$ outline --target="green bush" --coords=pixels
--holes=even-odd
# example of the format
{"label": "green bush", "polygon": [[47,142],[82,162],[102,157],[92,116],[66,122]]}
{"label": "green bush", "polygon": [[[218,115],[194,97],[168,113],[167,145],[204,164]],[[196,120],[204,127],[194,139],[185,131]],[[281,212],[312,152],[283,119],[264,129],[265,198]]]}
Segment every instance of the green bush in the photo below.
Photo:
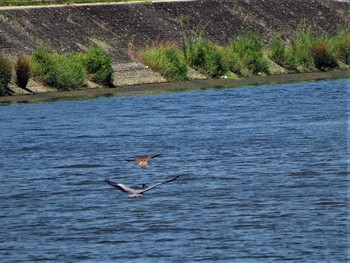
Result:
{"label": "green bush", "polygon": [[15,65],[16,79],[16,84],[21,88],[26,88],[27,85],[30,77],[31,71],[31,69],[28,58],[24,57],[20,56],[22,57],[18,57],[18,58]]}
{"label": "green bush", "polygon": [[296,53],[292,50],[294,49],[287,49],[286,51],[285,60],[283,64],[283,67],[287,68],[285,69],[296,71],[298,67],[298,59]]}
{"label": "green bush", "polygon": [[11,74],[12,69],[12,66],[10,60],[9,60],[0,54],[0,96],[3,96],[8,94],[7,88],[9,81],[10,83],[12,72]]}
{"label": "green bush", "polygon": [[339,33],[332,39],[333,49],[336,55],[337,59],[338,59],[342,62],[348,65],[350,65],[350,33],[345,31]]}
{"label": "green bush", "polygon": [[211,77],[215,78],[223,76],[228,70],[226,62],[222,53],[215,44],[208,40],[202,37],[195,38],[191,37],[184,39],[183,44],[183,52],[185,59],[189,65],[200,72],[208,75]]}
{"label": "green bush", "polygon": [[56,57],[57,63],[56,72],[57,70],[56,78],[56,82],[55,86],[60,89],[63,90],[75,89],[83,86],[87,78],[83,65],[71,54],[65,54]]}
{"label": "green bush", "polygon": [[310,28],[305,29],[299,29],[296,34],[292,39],[291,44],[289,58],[291,60],[295,60],[295,64],[297,65],[297,70],[301,72],[307,72],[314,71],[315,69],[314,61],[312,53],[312,45],[315,39],[314,35]]}
{"label": "green bush", "polygon": [[166,44],[160,44],[145,48],[141,53],[141,57],[145,64],[149,66],[156,71],[158,71],[166,78],[170,80],[182,81],[188,79],[187,75],[188,71],[187,66],[184,60],[176,46],[167,42]]}
{"label": "green bush", "polygon": [[100,84],[107,85],[111,85],[113,81],[112,78],[113,73],[112,62],[113,62],[111,56],[101,47],[93,43],[89,48],[87,52],[80,57],[86,69],[92,80]]}
{"label": "green bush", "polygon": [[44,83],[46,85],[51,86],[55,86],[57,70],[55,68],[57,67],[56,64],[55,56],[53,54],[49,49],[45,48],[41,48],[35,51],[34,51],[30,58],[30,63],[34,77],[38,79]]}
{"label": "green bush", "polygon": [[73,89],[81,87],[84,83],[86,79],[86,74],[83,66],[77,58],[72,54],[67,54],[61,55],[55,54],[47,49],[43,48],[34,52],[31,57],[30,61],[32,69],[34,76],[40,80],[46,85],[55,87],[61,90],[66,90]]}
{"label": "green bush", "polygon": [[269,44],[269,50],[268,55],[270,59],[276,63],[281,66],[284,66],[286,58],[286,47],[282,40],[279,39],[279,38],[275,38],[271,40]]}
{"label": "green bush", "polygon": [[263,73],[269,74],[269,68],[267,59],[264,58],[263,53],[263,49],[264,45],[262,39],[253,33],[248,33],[244,35],[239,37],[232,41],[230,45],[225,49],[225,53],[228,61],[230,70],[236,73],[240,74],[244,76],[250,76]]}

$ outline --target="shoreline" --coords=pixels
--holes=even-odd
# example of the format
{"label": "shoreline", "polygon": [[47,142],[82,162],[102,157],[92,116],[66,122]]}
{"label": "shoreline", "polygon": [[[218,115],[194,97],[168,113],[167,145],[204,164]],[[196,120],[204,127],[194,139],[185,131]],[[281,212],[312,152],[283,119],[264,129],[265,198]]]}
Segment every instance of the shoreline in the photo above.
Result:
{"label": "shoreline", "polygon": [[100,97],[136,96],[137,95],[149,95],[161,93],[166,93],[182,91],[205,90],[212,89],[250,86],[273,85],[299,82],[338,79],[350,79],[350,70],[345,71],[332,71],[324,72],[298,73],[275,75],[271,75],[263,77],[254,77],[235,80],[231,79],[215,79],[193,80],[182,82],[170,82],[142,84],[109,88],[82,89],[71,91],[64,91],[43,93],[39,93],[24,95],[17,95],[0,97],[0,105],[4,104],[23,103],[53,102],[63,100],[75,100],[92,99]]}

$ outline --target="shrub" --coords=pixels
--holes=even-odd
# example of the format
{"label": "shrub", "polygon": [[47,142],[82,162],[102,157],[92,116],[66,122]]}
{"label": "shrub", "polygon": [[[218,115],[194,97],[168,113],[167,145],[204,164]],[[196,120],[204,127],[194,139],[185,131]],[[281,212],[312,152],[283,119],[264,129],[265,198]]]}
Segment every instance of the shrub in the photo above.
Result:
{"label": "shrub", "polygon": [[240,37],[239,37],[232,42],[225,51],[229,65],[230,69],[234,72],[239,73],[244,76],[249,76],[258,74],[263,73],[269,74],[268,61],[264,58],[263,53],[263,47],[264,47],[262,39],[253,33],[248,33]]}
{"label": "shrub", "polygon": [[284,66],[286,58],[286,49],[285,45],[282,40],[278,39],[279,38],[275,38],[273,39],[272,39],[269,45],[269,51],[268,55],[271,60],[278,64],[282,66]]}
{"label": "shrub", "polygon": [[7,87],[11,79],[11,75],[12,67],[11,63],[8,59],[4,57],[0,54],[0,96],[4,96],[4,95],[8,94]]}
{"label": "shrub", "polygon": [[314,61],[315,67],[320,70],[334,69],[334,68],[338,67],[338,63],[335,57],[331,52],[329,47],[327,45],[326,41],[318,40],[313,43],[311,48]]}
{"label": "shrub", "polygon": [[[294,59],[297,66],[298,64],[298,71],[305,72],[310,71],[314,71],[315,67],[312,52],[312,44],[315,38],[310,28],[305,29],[299,29],[296,34],[293,38],[291,42],[290,53],[288,54],[289,60],[294,62]],[[291,67],[292,63],[289,63]]]}
{"label": "shrub", "polygon": [[141,53],[141,56],[145,64],[149,65],[153,69],[160,72],[162,75],[168,79],[182,81],[187,79],[187,74],[188,72],[186,64],[183,58],[178,50],[175,45],[168,43],[164,44],[160,44],[145,48]]}
{"label": "shrub", "polygon": [[30,63],[34,77],[38,79],[44,83],[46,85],[50,86],[54,86],[56,81],[56,75],[57,73],[55,68],[57,67],[56,65],[56,61],[54,56],[50,50],[46,48],[41,48],[35,51],[34,51],[30,58]]}
{"label": "shrub", "polygon": [[298,59],[296,53],[292,50],[294,49],[287,49],[286,52],[285,56],[285,60],[283,66],[284,67],[289,70],[297,70],[298,66]]}
{"label": "shrub", "polygon": [[223,55],[215,44],[201,36],[197,38],[192,37],[184,39],[183,44],[183,52],[185,59],[189,65],[202,73],[209,75],[211,77],[215,78],[223,76],[228,70],[225,59]]}
{"label": "shrub", "polygon": [[85,70],[82,64],[71,54],[65,54],[56,57],[57,64],[56,71],[57,72],[56,77],[56,82],[55,86],[60,89],[65,90],[73,89],[81,87],[84,83],[87,77],[86,76]]}
{"label": "shrub", "polygon": [[32,70],[34,75],[46,85],[55,87],[61,90],[75,89],[82,86],[86,80],[86,76],[84,68],[82,64],[78,61],[74,55],[70,54],[58,55],[53,53],[47,49],[39,49],[32,54],[31,59]]}
{"label": "shrub", "polygon": [[28,58],[24,57],[18,57],[18,58],[15,64],[16,80],[16,84],[21,88],[26,88],[27,85],[30,77],[31,71],[31,69]]}
{"label": "shrub", "polygon": [[112,64],[112,59],[110,55],[101,47],[93,43],[89,48],[87,52],[81,57],[83,63],[88,73],[91,76],[92,80],[100,84],[106,85],[110,85],[113,81],[112,80],[113,71]]}
{"label": "shrub", "polygon": [[345,32],[341,32],[336,36],[332,39],[333,47],[333,49],[335,53],[337,58],[342,62],[348,65],[350,65],[350,33],[343,31]]}

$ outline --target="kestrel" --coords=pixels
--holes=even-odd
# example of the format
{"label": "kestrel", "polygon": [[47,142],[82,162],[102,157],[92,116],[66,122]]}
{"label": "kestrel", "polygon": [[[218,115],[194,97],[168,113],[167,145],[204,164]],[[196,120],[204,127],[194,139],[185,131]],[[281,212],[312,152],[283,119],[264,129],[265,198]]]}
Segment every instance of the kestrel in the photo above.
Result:
{"label": "kestrel", "polygon": [[130,159],[125,160],[129,162],[138,162],[138,166],[142,168],[144,168],[148,166],[148,162],[146,161],[148,161],[161,155],[159,154],[155,154],[157,155],[145,156],[141,156]]}

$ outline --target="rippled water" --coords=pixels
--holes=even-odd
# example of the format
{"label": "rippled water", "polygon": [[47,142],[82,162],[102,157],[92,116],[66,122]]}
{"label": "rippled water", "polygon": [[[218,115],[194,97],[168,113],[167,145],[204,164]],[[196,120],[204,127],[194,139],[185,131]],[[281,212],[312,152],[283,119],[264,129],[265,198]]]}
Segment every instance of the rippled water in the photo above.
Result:
{"label": "rippled water", "polygon": [[[348,195],[349,180],[347,148],[350,80],[338,80],[270,86],[172,93],[147,96],[104,98],[94,100],[0,106],[0,172],[0,216],[1,220],[0,243],[0,256],[2,262],[239,262],[345,262],[349,260]],[[171,178],[176,175],[182,175],[178,180],[154,189],[137,199],[129,199],[126,194],[106,184],[104,178],[131,185],[151,184]],[[162,155],[151,161],[148,168],[142,169],[124,160],[137,155],[158,153]]]}

